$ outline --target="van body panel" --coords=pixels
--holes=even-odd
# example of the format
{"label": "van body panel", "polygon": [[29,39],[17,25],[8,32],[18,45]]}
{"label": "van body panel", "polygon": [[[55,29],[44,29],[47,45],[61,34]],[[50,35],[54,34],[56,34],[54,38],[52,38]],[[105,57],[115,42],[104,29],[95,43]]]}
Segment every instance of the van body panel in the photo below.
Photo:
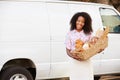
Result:
{"label": "van body panel", "polygon": [[[69,75],[67,75],[68,65],[68,57],[66,53],[65,43],[64,45],[66,35],[69,30],[69,24],[70,16],[68,8],[69,8],[68,5],[68,4],[51,3],[50,3],[47,3],[47,7],[48,11],[50,24],[51,40],[51,70],[50,77],[54,77],[55,76],[59,77],[63,76],[64,77]],[[63,66],[60,66],[61,65]]]}
{"label": "van body panel", "polygon": [[3,64],[12,59],[15,59],[24,58],[32,60],[35,64],[36,65],[37,73],[39,73],[40,74],[36,76],[39,77],[47,77],[49,73],[50,67],[50,35],[48,19],[47,9],[45,3],[35,2],[11,2],[7,1],[9,2],[0,2],[0,50],[1,56],[3,59],[0,63]]}

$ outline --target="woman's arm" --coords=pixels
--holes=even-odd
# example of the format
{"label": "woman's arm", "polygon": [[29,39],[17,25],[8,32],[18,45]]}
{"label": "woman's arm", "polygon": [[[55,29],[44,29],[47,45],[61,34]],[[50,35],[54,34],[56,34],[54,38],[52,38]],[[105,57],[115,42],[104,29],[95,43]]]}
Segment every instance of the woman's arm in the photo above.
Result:
{"label": "woman's arm", "polygon": [[80,59],[77,55],[72,55],[72,54],[71,50],[70,50],[66,48],[67,55],[77,60],[81,60]]}

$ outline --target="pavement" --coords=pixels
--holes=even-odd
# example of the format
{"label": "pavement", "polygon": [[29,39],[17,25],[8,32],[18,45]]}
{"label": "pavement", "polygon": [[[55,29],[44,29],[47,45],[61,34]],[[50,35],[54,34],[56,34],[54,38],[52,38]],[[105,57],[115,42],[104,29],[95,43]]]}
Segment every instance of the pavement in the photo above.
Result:
{"label": "pavement", "polygon": [[[103,75],[105,76],[98,77],[94,77],[94,80],[120,80],[120,75]],[[58,78],[56,79],[46,79],[49,80],[69,80],[69,78]]]}
{"label": "pavement", "polygon": [[99,80],[120,80],[120,76],[108,75],[104,76],[101,76]]}

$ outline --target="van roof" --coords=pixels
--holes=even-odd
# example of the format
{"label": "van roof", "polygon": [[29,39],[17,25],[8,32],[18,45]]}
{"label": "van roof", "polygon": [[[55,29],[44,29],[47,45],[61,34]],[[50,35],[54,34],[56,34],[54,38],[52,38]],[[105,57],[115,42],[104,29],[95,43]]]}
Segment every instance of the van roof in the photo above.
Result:
{"label": "van roof", "polygon": [[0,0],[3,1],[9,1],[22,2],[41,2],[54,3],[63,3],[76,4],[81,4],[88,5],[101,6],[112,7],[114,7],[110,5],[97,3],[87,2],[74,1],[70,1],[56,0]]}

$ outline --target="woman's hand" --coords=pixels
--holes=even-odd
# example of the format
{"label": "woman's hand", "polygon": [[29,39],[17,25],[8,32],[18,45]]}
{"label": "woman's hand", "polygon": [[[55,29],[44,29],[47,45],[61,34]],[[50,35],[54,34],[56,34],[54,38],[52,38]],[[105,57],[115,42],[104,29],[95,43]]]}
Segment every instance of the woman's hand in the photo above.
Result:
{"label": "woman's hand", "polygon": [[69,53],[72,54],[72,57],[77,60],[81,60],[80,59],[77,53],[76,53],[72,51]]}
{"label": "woman's hand", "polygon": [[93,37],[90,41],[91,44],[95,44],[99,38],[97,37]]}
{"label": "woman's hand", "polygon": [[77,54],[78,53],[75,53],[72,51],[66,48],[66,51],[68,55],[69,56],[75,59],[80,61],[80,59]]}
{"label": "woman's hand", "polygon": [[104,49],[100,49],[98,53],[102,53],[100,52],[104,51]]}

